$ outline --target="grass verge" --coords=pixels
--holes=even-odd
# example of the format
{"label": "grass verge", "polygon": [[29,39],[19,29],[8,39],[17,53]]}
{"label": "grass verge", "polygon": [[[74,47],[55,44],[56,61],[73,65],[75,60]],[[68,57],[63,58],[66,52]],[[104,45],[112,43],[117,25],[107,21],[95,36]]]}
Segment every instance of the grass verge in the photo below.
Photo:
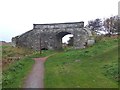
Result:
{"label": "grass verge", "polygon": [[[118,66],[118,39],[116,38],[104,38],[104,39],[96,43],[94,46],[79,50],[71,50],[73,49],[63,52],[59,53],[49,58],[48,59],[45,64],[45,87],[48,88],[118,88],[118,78],[116,78],[118,74],[118,70],[117,72]],[[109,67],[104,68],[106,64]],[[112,65],[113,69],[112,67],[108,65]]]}
{"label": "grass verge", "polygon": [[21,88],[24,80],[24,78],[28,73],[31,69],[33,64],[34,64],[34,61],[30,58],[27,57],[18,61],[14,62],[14,64],[10,65],[9,69],[8,69],[4,71],[3,72],[2,83],[2,87],[5,88]]}
{"label": "grass verge", "polygon": [[[12,56],[14,57],[14,55],[15,57],[17,52],[17,57],[19,55],[22,55],[22,58],[14,60],[14,62],[10,63],[9,63],[8,67],[5,68],[2,73],[2,88],[22,88],[24,81],[27,76],[31,70],[34,63],[33,57],[34,58],[47,56],[55,52],[53,51],[48,51],[50,50],[46,51],[42,51],[42,54],[41,54],[38,52],[33,52],[33,54],[29,53],[31,54],[26,53],[20,49],[20,51],[19,50],[18,48],[17,51],[13,51],[14,48],[15,50],[15,48],[7,46],[7,48],[5,45],[4,49],[5,47],[3,55],[4,56],[8,58]],[[5,60],[8,62],[9,59],[2,59]],[[7,54],[10,52],[12,54]],[[22,53],[20,54],[19,53],[19,52]]]}

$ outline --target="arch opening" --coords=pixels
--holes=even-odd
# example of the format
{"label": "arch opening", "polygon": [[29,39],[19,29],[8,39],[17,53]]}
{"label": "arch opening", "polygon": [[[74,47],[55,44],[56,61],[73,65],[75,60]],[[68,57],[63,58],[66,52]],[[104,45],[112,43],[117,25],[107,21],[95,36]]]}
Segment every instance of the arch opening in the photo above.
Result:
{"label": "arch opening", "polygon": [[[72,39],[72,44],[74,43],[74,38],[72,33],[66,32],[61,32],[56,35],[57,37],[57,48],[58,50],[62,50],[62,49],[67,47],[69,43],[70,39]],[[72,45],[72,46],[73,46],[74,45]]]}
{"label": "arch opening", "polygon": [[41,48],[41,50],[49,50],[46,48]]}

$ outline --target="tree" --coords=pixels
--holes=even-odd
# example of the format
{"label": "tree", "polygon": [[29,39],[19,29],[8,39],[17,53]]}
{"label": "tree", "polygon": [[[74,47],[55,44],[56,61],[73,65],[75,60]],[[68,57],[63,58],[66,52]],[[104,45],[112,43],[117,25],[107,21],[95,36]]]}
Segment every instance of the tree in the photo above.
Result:
{"label": "tree", "polygon": [[100,33],[98,32],[102,31],[106,33],[107,32],[109,36],[110,36],[115,33],[119,33],[118,32],[120,29],[120,17],[117,16],[119,15],[115,16],[112,16],[103,20],[103,22],[101,19],[97,18],[98,19],[88,21],[88,23],[87,27],[88,27],[93,31],[96,33]]}
{"label": "tree", "polygon": [[114,27],[112,28],[114,28],[114,32],[117,32],[117,34],[120,30],[120,17],[117,17],[117,18],[114,23]]}
{"label": "tree", "polygon": [[118,27],[117,30],[119,34],[120,32],[120,18],[118,18],[118,24],[117,22]]}
{"label": "tree", "polygon": [[110,35],[117,32],[118,34],[118,29],[120,25],[120,20],[118,16],[114,16],[109,18],[108,18],[104,20],[104,26],[107,31],[109,34]]}
{"label": "tree", "polygon": [[103,24],[102,25],[102,20],[98,18],[97,19],[88,21],[88,27],[92,30],[96,32],[99,30],[101,29],[99,28],[101,28]]}

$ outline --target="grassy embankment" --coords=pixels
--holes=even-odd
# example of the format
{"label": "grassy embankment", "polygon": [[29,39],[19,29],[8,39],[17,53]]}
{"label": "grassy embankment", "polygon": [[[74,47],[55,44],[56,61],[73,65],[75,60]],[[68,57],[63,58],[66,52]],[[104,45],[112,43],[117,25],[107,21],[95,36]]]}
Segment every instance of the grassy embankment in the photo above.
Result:
{"label": "grassy embankment", "polygon": [[117,88],[118,86],[118,79],[120,79],[120,77],[118,77],[118,39],[116,38],[112,38],[104,37],[104,38],[95,44],[94,46],[86,48],[86,49],[77,50],[69,49],[64,52],[58,53],[56,55],[49,57],[45,64],[45,87],[48,88]]}
{"label": "grassy embankment", "polygon": [[39,52],[33,52],[32,50],[23,48],[16,48],[15,46],[15,48],[11,46],[2,46],[2,65],[3,69],[2,80],[2,87],[5,88],[22,88],[23,82],[26,77],[30,71],[32,67],[33,63],[34,65],[34,60],[31,58],[37,57],[41,57],[46,56],[54,52],[52,51],[42,51],[42,53],[40,56]]}

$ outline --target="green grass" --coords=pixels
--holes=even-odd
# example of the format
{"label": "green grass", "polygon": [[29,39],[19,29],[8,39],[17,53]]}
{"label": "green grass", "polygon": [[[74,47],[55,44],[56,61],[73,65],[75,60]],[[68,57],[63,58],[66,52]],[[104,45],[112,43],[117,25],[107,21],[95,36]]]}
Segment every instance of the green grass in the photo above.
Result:
{"label": "green grass", "polygon": [[[18,56],[22,56],[22,58],[18,60],[15,60],[14,62],[7,64],[6,68],[7,66],[7,68],[3,70],[2,75],[2,88],[22,88],[23,84],[25,80],[25,79],[31,70],[34,63],[33,57],[34,58],[47,56],[53,53],[56,53],[53,51],[49,51],[51,50],[46,51],[42,51],[42,54],[41,54],[38,52],[33,52],[32,50],[32,54],[30,51],[26,51],[26,49],[16,48],[14,48],[10,46],[3,46],[4,51],[3,54],[3,60],[7,60],[6,61],[9,59],[6,59],[10,57],[8,56],[13,57]],[[15,50],[17,51],[14,51]],[[10,53],[12,54],[9,54]]]}
{"label": "green grass", "polygon": [[2,49],[2,67],[3,71],[9,67],[9,65],[10,65],[15,62],[19,60],[20,59],[21,59],[27,55],[29,55],[33,54],[33,50],[25,48],[19,48],[21,47],[17,48],[19,47],[13,47],[10,45],[6,45],[4,46],[0,46]]}
{"label": "green grass", "polygon": [[39,51],[36,52],[32,55],[28,57],[35,58],[44,57],[50,55],[54,53],[56,53],[56,51],[50,50],[42,50],[41,53],[41,55]]}
{"label": "green grass", "polygon": [[116,78],[118,75],[118,50],[118,40],[113,38],[103,38],[103,39],[96,43],[94,46],[79,50],[68,49],[63,52],[58,53],[53,56],[50,57],[45,64],[45,87],[48,88],[117,88],[118,86],[118,79]]}
{"label": "green grass", "polygon": [[19,47],[20,48],[16,47],[13,47],[9,45],[7,46],[1,46],[2,48],[2,57],[4,58],[9,57],[11,57],[15,56],[13,57],[17,56],[15,57],[20,56],[18,57],[24,56],[28,54],[32,54],[33,52],[33,50],[27,48],[23,48]]}
{"label": "green grass", "polygon": [[8,69],[4,71],[3,70],[3,75],[2,80],[3,78],[2,87],[5,88],[21,88],[24,80],[24,78],[28,73],[31,69],[33,64],[34,64],[34,61],[30,58],[27,57],[23,59],[18,61],[14,62],[14,64],[10,65],[9,69]]}
{"label": "green grass", "polygon": [[110,88],[119,87],[117,86],[118,82],[118,54],[117,49],[118,51],[118,47],[117,43],[118,41],[117,39],[107,38],[108,39],[104,39],[96,43],[94,46],[79,50],[75,50],[71,48],[67,48],[62,52],[57,52],[49,50],[47,51],[42,51],[42,55],[38,52],[27,51],[29,50],[27,49],[25,49],[15,48],[7,46],[3,46],[4,51],[3,54],[3,60],[9,60],[6,58],[11,57],[23,57],[19,60],[16,60],[8,65],[7,69],[3,70],[3,74],[2,83],[3,88],[21,88],[26,77],[29,73],[31,70],[33,63],[34,65],[34,60],[31,58],[43,57],[56,53],[55,55],[50,57],[45,64],[45,87],[50,88],[71,88],[69,87],[76,88]]}

